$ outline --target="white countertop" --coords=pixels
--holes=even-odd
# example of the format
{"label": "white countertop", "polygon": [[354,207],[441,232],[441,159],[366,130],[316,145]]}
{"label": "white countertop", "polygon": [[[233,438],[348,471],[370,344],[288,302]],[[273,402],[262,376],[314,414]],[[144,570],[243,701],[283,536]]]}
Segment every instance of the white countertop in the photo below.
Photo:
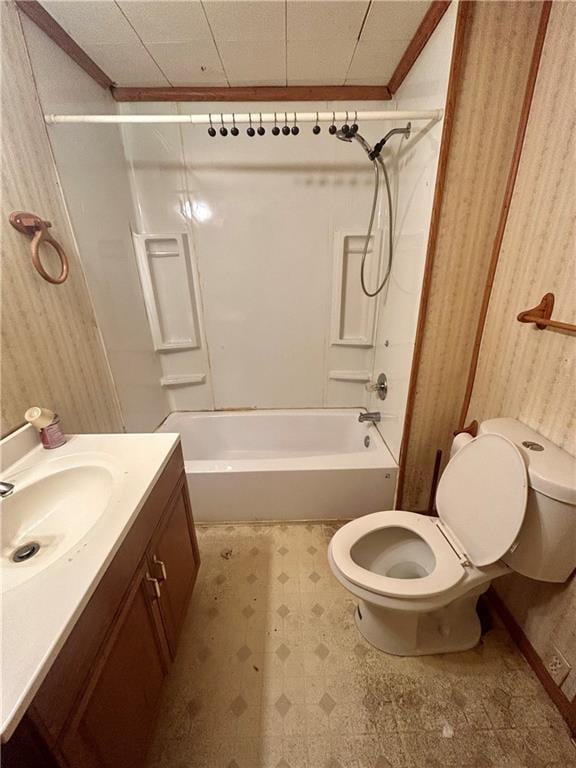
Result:
{"label": "white countertop", "polygon": [[125,537],[179,441],[179,435],[167,433],[143,434],[85,435],[70,436],[65,446],[52,450],[45,450],[39,444],[30,426],[18,431],[25,434],[28,451],[18,459],[11,447],[3,445],[3,465],[1,480],[7,480],[20,469],[42,464],[57,458],[82,454],[105,454],[118,468],[118,480],[108,509],[79,543],[36,576],[4,593],[2,599],[2,671],[1,740],[7,742],[17,726]]}

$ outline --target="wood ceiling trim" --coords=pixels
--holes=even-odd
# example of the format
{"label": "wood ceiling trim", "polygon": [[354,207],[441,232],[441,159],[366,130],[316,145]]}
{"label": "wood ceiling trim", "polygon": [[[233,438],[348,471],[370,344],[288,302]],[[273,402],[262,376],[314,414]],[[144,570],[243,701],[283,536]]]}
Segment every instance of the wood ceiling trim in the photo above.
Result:
{"label": "wood ceiling trim", "polygon": [[431,5],[408,46],[388,83],[388,88],[391,94],[394,95],[411,69],[415,62],[450,5],[450,0],[445,1],[435,0]]}
{"label": "wood ceiling trim", "polygon": [[392,97],[387,86],[299,86],[275,87],[258,86],[257,87],[114,87],[110,90],[115,100],[121,102],[156,102],[209,101],[228,102],[232,101],[247,102],[282,101],[332,101],[355,100],[363,101],[378,100],[388,100]]}
{"label": "wood ceiling trim", "polygon": [[16,0],[17,7],[57,44],[66,54],[103,88],[110,89],[114,84],[102,69],[97,65],[44,8],[37,0]]}

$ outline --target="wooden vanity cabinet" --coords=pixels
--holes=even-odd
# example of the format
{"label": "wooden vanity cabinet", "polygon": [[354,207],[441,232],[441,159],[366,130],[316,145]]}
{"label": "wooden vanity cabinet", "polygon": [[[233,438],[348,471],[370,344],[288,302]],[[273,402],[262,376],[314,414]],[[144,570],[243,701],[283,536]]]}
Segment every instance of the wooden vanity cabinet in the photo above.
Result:
{"label": "wooden vanity cabinet", "polygon": [[187,491],[185,485],[182,493],[177,494],[167,509],[148,549],[147,557],[149,572],[156,581],[153,585],[160,595],[159,606],[166,638],[171,656],[175,656],[178,637],[185,617],[188,604],[195,581],[197,569],[190,568],[190,564],[200,562]]}
{"label": "wooden vanity cabinet", "polygon": [[69,637],[19,727],[3,751],[2,767],[10,768],[142,768],[156,717],[162,686],[173,657],[197,574],[200,561],[180,447],[178,446],[123,543]]}

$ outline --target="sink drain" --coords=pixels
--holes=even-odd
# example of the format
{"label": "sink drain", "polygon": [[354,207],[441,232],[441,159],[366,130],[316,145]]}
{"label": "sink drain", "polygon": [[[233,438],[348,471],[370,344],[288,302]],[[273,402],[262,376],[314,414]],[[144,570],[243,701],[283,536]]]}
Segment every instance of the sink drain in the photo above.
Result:
{"label": "sink drain", "polygon": [[36,542],[29,542],[17,548],[12,554],[11,558],[15,563],[19,563],[24,562],[28,560],[34,556],[40,549],[40,545]]}

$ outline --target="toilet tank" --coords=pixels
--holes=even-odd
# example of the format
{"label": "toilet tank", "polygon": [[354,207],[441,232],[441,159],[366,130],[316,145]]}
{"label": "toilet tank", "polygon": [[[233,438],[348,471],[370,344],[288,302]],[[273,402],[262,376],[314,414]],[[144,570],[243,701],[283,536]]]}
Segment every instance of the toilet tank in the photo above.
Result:
{"label": "toilet tank", "polygon": [[479,434],[498,433],[514,442],[521,452],[527,464],[529,480],[529,488],[526,515],[517,540],[502,560],[516,572],[539,581],[562,582],[568,578],[576,566],[576,459],[542,436],[519,421],[509,418],[494,418],[480,424]]}

